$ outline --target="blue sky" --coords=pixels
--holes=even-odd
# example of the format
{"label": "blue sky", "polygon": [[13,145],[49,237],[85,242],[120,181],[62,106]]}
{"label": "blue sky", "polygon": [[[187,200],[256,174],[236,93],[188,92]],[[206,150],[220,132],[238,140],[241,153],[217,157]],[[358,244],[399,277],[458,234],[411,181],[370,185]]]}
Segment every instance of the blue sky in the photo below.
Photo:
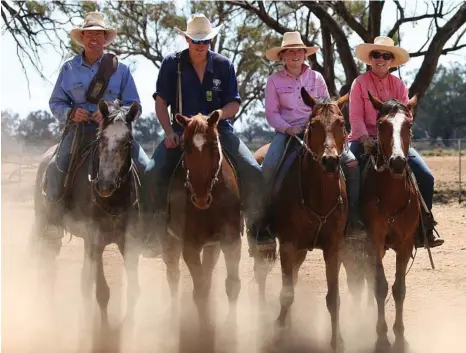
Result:
{"label": "blue sky", "polygon": [[[18,113],[22,117],[26,116],[30,111],[42,109],[49,110],[48,101],[62,62],[60,56],[53,52],[41,53],[43,68],[42,72],[51,83],[40,78],[31,65],[26,65],[29,78],[29,92],[26,78],[16,55],[16,48],[13,40],[9,34],[4,34],[1,41],[1,82],[2,87],[0,105],[2,110],[9,109]],[[157,76],[157,70],[153,64],[144,58],[131,59],[134,68],[133,75],[141,98],[144,116],[154,111],[153,100],[151,96],[155,89],[155,84]],[[403,46],[409,51],[416,51],[427,36],[427,31],[429,20],[419,21],[415,26],[409,24],[402,27],[401,37]],[[461,50],[441,57],[440,64],[447,65],[458,63],[462,64],[466,63],[466,47]],[[382,29],[387,28],[393,23],[396,16],[394,3],[387,2],[384,8],[382,23]],[[401,69],[402,77],[407,84],[411,83],[407,73],[419,68],[423,58],[414,58]],[[425,6],[423,1],[407,1],[407,13],[417,8],[419,12]],[[176,40],[177,51],[186,47],[184,40]],[[351,39],[352,44],[356,45],[361,42],[356,37]],[[466,37],[461,41],[466,44]]]}

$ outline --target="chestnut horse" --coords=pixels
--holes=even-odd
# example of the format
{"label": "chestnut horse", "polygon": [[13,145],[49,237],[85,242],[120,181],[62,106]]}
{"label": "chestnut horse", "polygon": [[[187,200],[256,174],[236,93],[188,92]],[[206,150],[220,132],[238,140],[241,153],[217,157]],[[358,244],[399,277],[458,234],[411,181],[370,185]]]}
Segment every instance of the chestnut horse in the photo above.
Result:
{"label": "chestnut horse", "polygon": [[303,101],[313,109],[305,132],[302,152],[292,164],[273,202],[273,210],[274,228],[280,243],[280,256],[282,272],[281,309],[277,321],[280,326],[284,326],[288,311],[294,300],[294,288],[297,283],[299,269],[305,259],[307,252],[316,249],[322,249],[325,262],[328,290],[326,301],[331,318],[332,332],[331,345],[334,350],[343,345],[339,327],[339,273],[341,261],[340,254],[344,241],[344,234],[348,212],[348,206],[345,182],[340,167],[340,158],[346,143],[346,132],[343,117],[339,107],[348,99],[347,95],[335,102],[329,101],[318,103],[302,88],[301,93]]}
{"label": "chestnut horse", "polygon": [[373,105],[379,112],[377,119],[377,138],[378,142],[376,155],[371,155],[362,193],[361,203],[362,207],[363,220],[369,239],[369,257],[372,261],[371,266],[375,273],[369,277],[369,287],[374,287],[378,309],[377,332],[378,336],[377,345],[378,349],[384,349],[389,347],[390,343],[387,337],[387,325],[385,317],[385,301],[388,291],[388,284],[384,273],[383,258],[387,249],[391,247],[396,253],[396,271],[395,280],[392,291],[396,307],[396,316],[393,328],[396,338],[395,344],[401,348],[405,346],[403,316],[403,304],[406,292],[405,275],[408,263],[412,253],[416,233],[418,228],[420,216],[420,207],[415,186],[411,178],[407,162],[408,151],[411,139],[411,129],[413,122],[412,112],[418,100],[415,95],[406,106],[395,100],[383,102],[367,93]]}
{"label": "chestnut horse", "polygon": [[[163,240],[163,259],[167,266],[167,276],[173,300],[177,296],[179,279],[179,260],[181,252],[190,272],[194,283],[193,297],[201,317],[206,314],[206,305],[211,286],[212,272],[218,260],[221,249],[224,254],[227,271],[225,286],[230,305],[231,318],[235,317],[237,301],[241,286],[239,275],[239,265],[241,254],[241,241],[242,219],[240,209],[240,194],[238,182],[234,170],[222,153],[217,126],[221,112],[215,111],[208,117],[199,114],[190,118],[177,114],[175,119],[185,128],[181,140],[184,153],[182,164],[183,168],[178,168],[175,173],[170,188],[169,198],[170,218],[167,225],[169,235]],[[203,250],[202,261],[200,255]]]}

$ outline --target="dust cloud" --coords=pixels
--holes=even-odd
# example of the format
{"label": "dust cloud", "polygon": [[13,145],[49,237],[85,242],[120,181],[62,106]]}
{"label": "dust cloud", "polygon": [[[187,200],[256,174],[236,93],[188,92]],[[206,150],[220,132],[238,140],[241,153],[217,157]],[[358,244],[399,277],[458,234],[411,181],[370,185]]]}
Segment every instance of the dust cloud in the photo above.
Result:
{"label": "dust cloud", "polygon": [[[15,166],[6,162],[2,166],[2,353],[47,352],[105,353],[160,352],[199,353],[203,352],[320,353],[330,352],[330,320],[325,303],[326,287],[324,265],[321,251],[310,252],[300,272],[296,295],[287,329],[278,330],[274,321],[278,315],[281,278],[279,261],[275,266],[267,281],[267,304],[259,304],[257,286],[253,279],[253,264],[247,253],[247,244],[244,238],[240,272],[242,284],[237,310],[236,325],[228,321],[228,302],[224,285],[226,275],[223,254],[215,270],[209,303],[209,319],[200,324],[198,314],[192,298],[192,281],[185,264],[181,261],[180,295],[175,306],[171,301],[162,259],[140,259],[139,270],[140,295],[133,322],[124,321],[125,313],[126,281],[123,259],[114,245],[108,247],[104,254],[104,270],[110,289],[110,300],[108,308],[110,326],[107,330],[100,327],[99,309],[95,300],[94,315],[84,311],[80,285],[80,273],[83,261],[83,241],[78,238],[65,236],[60,254],[56,262],[57,267],[55,284],[52,293],[46,290],[47,279],[39,271],[37,259],[32,256],[29,239],[34,217],[32,193],[35,170],[23,170],[21,181],[8,180]],[[437,268],[431,271],[425,250],[419,250],[414,266],[407,278],[407,295],[405,303],[405,334],[410,346],[406,352],[435,353],[441,352],[458,353],[466,351],[464,332],[466,325],[466,264],[464,207],[442,205],[437,211],[440,224],[449,225],[442,229],[447,240],[445,246],[433,252]],[[353,302],[347,289],[345,272],[342,268],[340,277],[341,327],[347,353],[373,352],[375,341],[376,307],[366,304],[367,292],[360,307]],[[390,251],[385,262],[387,277],[391,288],[394,278],[395,255]],[[389,328],[389,338],[393,343],[394,302],[392,298],[387,305],[387,321]]]}

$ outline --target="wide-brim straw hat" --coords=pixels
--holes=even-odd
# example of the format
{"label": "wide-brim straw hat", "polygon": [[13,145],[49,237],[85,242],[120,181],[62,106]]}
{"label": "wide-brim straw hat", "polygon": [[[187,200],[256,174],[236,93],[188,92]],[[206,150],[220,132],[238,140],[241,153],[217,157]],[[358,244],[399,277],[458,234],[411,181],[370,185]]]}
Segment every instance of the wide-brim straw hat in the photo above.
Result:
{"label": "wide-brim straw hat", "polygon": [[186,31],[182,31],[182,30],[176,27],[174,28],[177,32],[194,40],[209,40],[214,38],[219,32],[222,26],[212,27],[211,22],[202,14],[195,14],[192,18],[187,21],[187,27]]}
{"label": "wide-brim straw hat", "polygon": [[304,49],[307,56],[314,54],[320,49],[316,46],[310,47],[306,46],[302,41],[301,36],[299,32],[285,32],[283,38],[281,47],[275,47],[270,49],[266,51],[265,57],[272,61],[280,61],[281,59],[279,53],[285,50],[290,49]]}
{"label": "wide-brim straw hat", "polygon": [[77,44],[83,47],[82,37],[81,34],[83,31],[96,30],[104,31],[107,33],[106,38],[104,45],[105,47],[111,44],[117,35],[117,30],[112,28],[108,27],[105,22],[104,15],[99,12],[90,12],[85,15],[85,17],[81,27],[75,28],[71,30],[70,36],[73,41]]}
{"label": "wide-brim straw hat", "polygon": [[393,54],[394,58],[390,66],[395,67],[399,66],[405,63],[409,60],[409,53],[404,49],[400,47],[394,45],[394,41],[390,38],[385,36],[379,36],[374,39],[374,43],[367,43],[359,44],[356,48],[356,56],[363,62],[368,65],[372,65],[370,54],[373,51],[385,51],[389,52]]}

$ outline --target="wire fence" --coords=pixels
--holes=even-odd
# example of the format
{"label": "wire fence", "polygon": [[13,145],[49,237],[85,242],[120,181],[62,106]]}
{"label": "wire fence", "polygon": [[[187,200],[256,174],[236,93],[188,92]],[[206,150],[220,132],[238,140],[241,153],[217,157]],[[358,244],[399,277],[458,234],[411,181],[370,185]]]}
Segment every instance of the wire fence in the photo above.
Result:
{"label": "wire fence", "polygon": [[[466,167],[466,139],[416,139],[412,141],[412,146],[425,158],[428,165],[440,159],[447,163],[449,170],[449,174],[456,173],[455,180],[450,180],[450,187],[457,188],[458,202],[462,202],[465,197],[463,192],[466,179],[463,171]],[[20,143],[14,139],[7,140],[2,139],[2,167],[8,166],[6,173],[2,171],[2,182],[6,180],[11,181],[21,181],[25,172],[30,172],[36,169],[40,161],[42,154],[50,147],[51,143],[35,144]],[[251,151],[255,151],[263,145],[269,142],[264,140],[245,141]],[[143,148],[150,157],[160,141],[153,141],[155,142],[142,144]]]}

